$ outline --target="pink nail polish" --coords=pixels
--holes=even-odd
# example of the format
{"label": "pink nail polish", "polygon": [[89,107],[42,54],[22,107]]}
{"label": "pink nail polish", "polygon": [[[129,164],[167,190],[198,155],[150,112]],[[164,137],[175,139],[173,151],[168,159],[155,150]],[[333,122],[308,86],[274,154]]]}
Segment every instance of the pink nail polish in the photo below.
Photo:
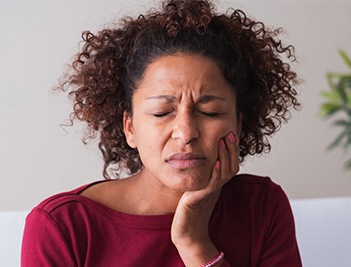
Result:
{"label": "pink nail polish", "polygon": [[220,161],[216,161],[215,167],[217,167],[215,168],[219,170],[220,168]]}
{"label": "pink nail polish", "polygon": [[235,137],[231,131],[228,136],[229,140],[232,142],[236,142],[236,135]]}

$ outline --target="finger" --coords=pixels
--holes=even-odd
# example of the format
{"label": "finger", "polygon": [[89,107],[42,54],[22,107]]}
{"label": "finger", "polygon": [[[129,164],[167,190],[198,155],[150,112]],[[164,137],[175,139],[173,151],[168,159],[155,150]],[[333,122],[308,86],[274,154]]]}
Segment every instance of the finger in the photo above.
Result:
{"label": "finger", "polygon": [[220,171],[220,182],[221,186],[228,181],[231,177],[230,173],[230,169],[229,154],[227,146],[225,142],[225,138],[222,138],[219,142],[219,148],[218,146],[219,153],[218,151],[218,156],[220,163],[221,166]]}
{"label": "finger", "polygon": [[229,166],[230,171],[229,172],[231,176],[232,176],[236,175],[239,170],[239,138],[231,132],[229,132],[225,138],[225,143],[228,150],[229,160]]}
{"label": "finger", "polygon": [[214,165],[212,170],[211,177],[207,186],[206,185],[206,189],[212,192],[216,191],[218,188],[218,187],[220,180],[220,176],[221,164],[219,160],[217,160]]}

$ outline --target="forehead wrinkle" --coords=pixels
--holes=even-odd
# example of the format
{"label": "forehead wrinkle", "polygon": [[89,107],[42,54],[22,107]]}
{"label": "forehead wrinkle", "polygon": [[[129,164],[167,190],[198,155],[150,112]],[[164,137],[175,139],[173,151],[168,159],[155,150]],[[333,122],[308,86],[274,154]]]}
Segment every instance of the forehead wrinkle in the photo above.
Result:
{"label": "forehead wrinkle", "polygon": [[[172,61],[165,60],[171,56],[167,56],[166,58],[161,58],[149,65],[146,69],[144,79],[142,82],[142,87],[145,87],[148,91],[143,93],[145,99],[153,99],[156,101],[163,101],[167,103],[183,102],[183,101],[195,104],[195,103],[204,104],[209,102],[220,101],[225,102],[226,97],[222,96],[222,94],[218,95],[216,92],[216,88],[223,86],[222,81],[218,81],[218,77],[214,75],[213,71],[209,72],[206,68],[207,72],[196,72],[195,75],[189,78],[189,74],[194,67],[192,64],[188,64],[184,65],[184,62]],[[185,57],[192,62],[195,58],[187,56]],[[213,75],[217,83],[218,84],[214,84],[212,79]],[[181,68],[177,65],[181,64]]]}
{"label": "forehead wrinkle", "polygon": [[[193,101],[197,104],[204,104],[217,101],[224,102],[227,100],[223,97],[212,95],[204,94],[206,95],[200,95],[200,96],[197,100]],[[172,95],[155,95],[157,96],[152,96],[144,98],[147,100],[165,100],[166,102],[173,103],[177,101],[177,97]]]}

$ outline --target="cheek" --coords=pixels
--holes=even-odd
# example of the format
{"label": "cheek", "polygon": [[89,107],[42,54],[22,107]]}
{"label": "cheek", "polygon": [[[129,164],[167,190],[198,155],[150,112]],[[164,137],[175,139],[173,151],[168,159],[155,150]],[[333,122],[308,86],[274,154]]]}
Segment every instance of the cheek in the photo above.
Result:
{"label": "cheek", "polygon": [[218,144],[219,141],[226,136],[229,132],[233,132],[235,135],[236,131],[235,124],[233,123],[227,122],[215,128],[213,133],[212,140],[214,143]]}
{"label": "cheek", "polygon": [[155,159],[159,157],[156,155],[159,155],[156,145],[152,145],[152,143],[146,143],[145,141],[145,143],[139,146],[138,149],[139,155],[141,160],[143,164],[146,168],[152,168],[153,165],[158,161]]}
{"label": "cheek", "polygon": [[231,122],[227,122],[215,128],[211,135],[211,136],[208,137],[209,143],[211,147],[211,150],[215,152],[217,158],[219,141],[226,136],[229,132],[234,132],[232,133],[236,134],[236,127],[235,123]]}
{"label": "cheek", "polygon": [[137,148],[139,152],[139,154],[142,160],[147,160],[147,159],[160,154],[164,141],[163,135],[153,127],[147,127],[145,124],[145,127],[140,127],[142,128],[138,129],[138,133],[136,136]]}
{"label": "cheek", "polygon": [[213,162],[218,158],[218,148],[220,139],[225,136],[226,132],[221,130],[219,131],[215,131],[211,134],[213,135],[207,137],[207,144],[209,156],[211,157]]}

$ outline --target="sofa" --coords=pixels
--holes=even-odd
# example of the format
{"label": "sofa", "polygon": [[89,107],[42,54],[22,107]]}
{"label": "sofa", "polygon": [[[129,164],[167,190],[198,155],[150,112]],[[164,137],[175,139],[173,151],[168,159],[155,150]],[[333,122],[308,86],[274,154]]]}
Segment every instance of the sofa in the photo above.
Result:
{"label": "sofa", "polygon": [[[295,218],[297,237],[304,267],[351,267],[351,197],[343,198],[300,199],[290,201]],[[11,267],[20,265],[20,251],[22,234],[27,211],[2,211],[0,214],[0,266]]]}

